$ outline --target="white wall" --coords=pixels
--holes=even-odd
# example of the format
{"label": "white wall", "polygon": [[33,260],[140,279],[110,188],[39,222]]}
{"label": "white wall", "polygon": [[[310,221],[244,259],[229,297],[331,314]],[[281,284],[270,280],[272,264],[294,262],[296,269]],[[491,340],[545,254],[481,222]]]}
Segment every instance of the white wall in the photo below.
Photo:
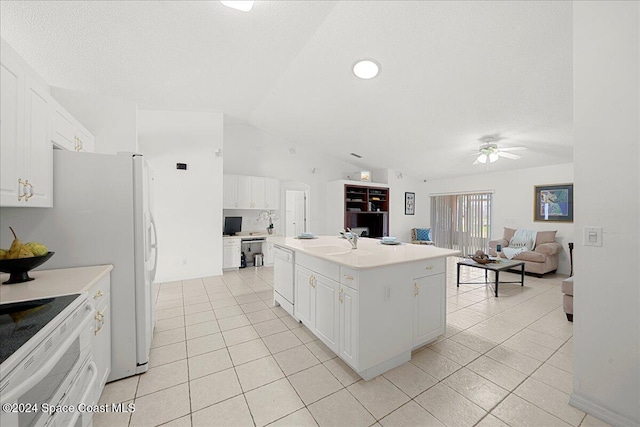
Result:
{"label": "white wall", "polygon": [[[215,156],[215,150],[223,148],[223,117],[222,113],[155,111],[146,110],[138,113],[140,149],[153,170],[155,179],[154,210],[158,233],[159,258],[156,282],[162,282],[188,279],[222,274],[222,157]],[[187,163],[188,170],[176,170],[176,163]]]}
{"label": "white wall", "polygon": [[349,174],[362,169],[354,165],[322,154],[314,150],[288,141],[277,136],[245,124],[233,124],[227,123],[224,127],[224,173],[233,174],[270,177],[277,178],[282,181],[295,181],[309,185],[310,210],[308,220],[308,231],[318,234],[330,233],[335,235],[336,230],[328,230],[325,222],[326,188],[327,182],[339,179],[343,179]]}
{"label": "white wall", "polygon": [[[535,185],[570,183],[574,181],[573,163],[558,165],[504,172],[486,172],[478,175],[462,177],[436,181],[430,181],[425,184],[426,192],[415,197],[426,198],[433,194],[478,191],[493,191],[492,229],[491,234],[493,240],[503,237],[503,227],[516,228],[524,228],[538,231],[557,230],[556,241],[562,245],[564,250],[560,255],[558,273],[569,274],[570,270],[570,265],[567,242],[575,242],[574,229],[573,223],[552,222],[533,222],[534,189]],[[430,203],[425,210],[426,220],[430,226]],[[582,213],[576,209],[576,217]],[[512,161],[506,159],[502,159],[498,161]]]}
{"label": "white wall", "polygon": [[[574,47],[574,144],[576,229],[574,315],[574,392],[569,403],[616,426],[640,426],[640,316],[639,251],[640,155],[639,145],[640,99],[639,33],[640,11],[639,2],[575,2],[573,15]],[[584,226],[599,226],[603,228],[603,247],[583,247],[581,235]]]}
{"label": "white wall", "polygon": [[[421,181],[413,178],[401,175],[392,170],[388,170],[388,184],[390,188],[389,227],[389,235],[397,237],[401,241],[408,242],[412,239],[410,233],[412,228],[427,228],[429,225],[429,202],[428,197],[424,195],[425,184]],[[405,215],[405,192],[411,192],[415,193],[415,215]]]}
{"label": "white wall", "polygon": [[113,154],[120,152],[138,152],[137,131],[137,105],[133,102],[96,94],[80,92],[56,87],[51,87],[51,95],[96,137],[95,151],[98,153]]}

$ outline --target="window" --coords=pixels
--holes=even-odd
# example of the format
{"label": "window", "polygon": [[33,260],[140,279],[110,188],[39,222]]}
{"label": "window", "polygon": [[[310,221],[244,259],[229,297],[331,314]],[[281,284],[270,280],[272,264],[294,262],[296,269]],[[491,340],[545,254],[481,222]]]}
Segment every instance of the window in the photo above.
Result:
{"label": "window", "polygon": [[433,233],[433,240],[437,246],[460,250],[463,256],[475,253],[478,249],[487,252],[491,228],[491,211],[492,193],[473,193],[471,194],[456,194],[431,196],[431,225]]}

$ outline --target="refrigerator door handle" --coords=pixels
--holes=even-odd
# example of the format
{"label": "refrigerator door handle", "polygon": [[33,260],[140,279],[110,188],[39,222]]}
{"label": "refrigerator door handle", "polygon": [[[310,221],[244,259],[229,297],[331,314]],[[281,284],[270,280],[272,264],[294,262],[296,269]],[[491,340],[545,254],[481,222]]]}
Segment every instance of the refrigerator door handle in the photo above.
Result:
{"label": "refrigerator door handle", "polygon": [[150,223],[153,229],[153,233],[154,237],[153,243],[150,244],[150,246],[154,251],[154,263],[153,268],[150,273],[151,277],[151,279],[152,283],[155,279],[157,267],[158,256],[157,241],[157,231],[154,219],[152,214],[149,211],[150,219]]}

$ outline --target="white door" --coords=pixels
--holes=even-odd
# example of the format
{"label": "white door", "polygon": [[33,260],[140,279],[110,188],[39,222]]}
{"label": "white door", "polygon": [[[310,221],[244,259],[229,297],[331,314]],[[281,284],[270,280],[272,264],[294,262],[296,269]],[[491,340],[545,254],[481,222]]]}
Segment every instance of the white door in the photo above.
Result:
{"label": "white door", "polygon": [[306,222],[306,191],[300,190],[286,190],[285,195],[285,235],[288,237],[293,237],[298,235],[303,232],[307,231]]}

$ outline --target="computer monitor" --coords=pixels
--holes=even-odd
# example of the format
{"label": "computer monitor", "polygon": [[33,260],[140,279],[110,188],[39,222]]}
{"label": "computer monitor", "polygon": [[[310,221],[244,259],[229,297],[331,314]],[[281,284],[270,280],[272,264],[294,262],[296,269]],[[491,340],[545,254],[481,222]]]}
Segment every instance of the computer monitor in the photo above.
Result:
{"label": "computer monitor", "polygon": [[232,236],[241,231],[242,217],[225,217],[224,227],[223,234]]}

